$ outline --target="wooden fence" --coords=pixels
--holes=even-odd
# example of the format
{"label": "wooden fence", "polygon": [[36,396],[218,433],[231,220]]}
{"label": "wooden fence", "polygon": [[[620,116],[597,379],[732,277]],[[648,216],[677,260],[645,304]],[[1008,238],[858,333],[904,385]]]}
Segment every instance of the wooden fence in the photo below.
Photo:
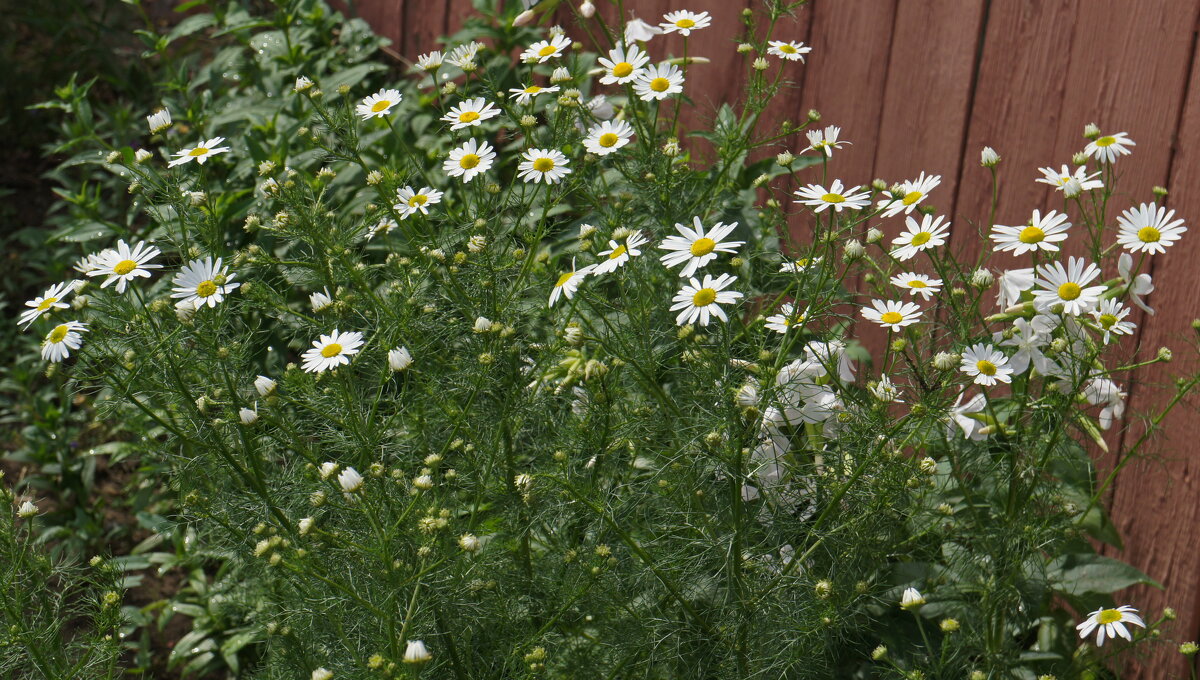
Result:
{"label": "wooden fence", "polygon": [[[988,172],[979,166],[980,148],[991,145],[1002,155],[998,221],[1007,225],[1026,219],[1033,209],[1061,209],[1061,201],[1048,186],[1034,183],[1038,167],[1065,164],[1084,146],[1083,126],[1093,122],[1108,132],[1126,131],[1137,144],[1134,154],[1118,162],[1122,192],[1115,209],[1151,199],[1150,186],[1169,187],[1168,205],[1188,221],[1191,231],[1164,255],[1153,258],[1154,293],[1148,299],[1158,314],[1150,319],[1137,310],[1137,345],[1150,354],[1163,345],[1176,350],[1174,364],[1144,368],[1125,383],[1129,396],[1126,426],[1108,434],[1113,452],[1143,435],[1146,423],[1135,416],[1156,411],[1171,394],[1170,374],[1200,367],[1188,349],[1192,319],[1200,315],[1200,64],[1196,59],[1199,0],[814,0],[778,28],[777,37],[802,41],[814,47],[806,65],[794,68],[794,84],[771,110],[776,119],[801,120],[811,107],[821,111],[823,124],[838,124],[852,145],[836,153],[834,175],[854,184],[880,177],[891,182],[915,176],[921,170],[943,176],[935,197],[939,211],[954,216],[953,246],[962,253],[977,253],[982,241],[972,225],[986,219],[991,199]],[[1136,462],[1124,471],[1108,500],[1111,513],[1126,543],[1122,556],[1165,585],[1165,591],[1138,587],[1120,597],[1155,619],[1166,605],[1179,612],[1169,636],[1180,642],[1200,638],[1200,425],[1192,398],[1163,423],[1170,437],[1157,442],[1158,459]],[[689,70],[688,92],[703,108],[737,97],[745,64],[735,50],[740,12],[762,0],[625,0],[625,9],[652,23],[672,9],[708,10],[714,25],[693,35],[690,53],[710,58],[712,63]],[[472,11],[470,0],[359,0],[358,11],[408,59],[439,46],[438,41]],[[1161,678],[1189,676],[1188,661],[1171,646],[1130,668],[1124,677]],[[651,43],[654,55],[681,54],[680,39],[671,36]],[[570,12],[559,9],[560,23],[576,36]],[[1103,473],[1115,462],[1097,450],[1097,463]],[[616,15],[608,0],[594,0],[607,18]]]}

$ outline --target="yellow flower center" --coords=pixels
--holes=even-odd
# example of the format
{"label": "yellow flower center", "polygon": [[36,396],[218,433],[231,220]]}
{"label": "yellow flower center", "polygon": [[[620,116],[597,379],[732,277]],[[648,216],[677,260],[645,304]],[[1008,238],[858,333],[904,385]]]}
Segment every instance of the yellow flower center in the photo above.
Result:
{"label": "yellow flower center", "polygon": [[627,247],[624,245],[620,245],[611,252],[608,256],[610,260],[619,258],[627,253]]}
{"label": "yellow flower center", "polygon": [[922,289],[928,287],[928,284],[921,280],[916,279],[909,281],[907,285],[911,288]]}
{"label": "yellow flower center", "polygon": [[717,294],[716,290],[709,288],[702,288],[695,293],[693,297],[693,304],[697,307],[703,307],[711,304],[716,300]]}
{"label": "yellow flower center", "polygon": [[1111,328],[1118,320],[1116,316],[1111,314],[1102,314],[1099,318],[1100,325],[1106,329]]}
{"label": "yellow flower center", "polygon": [[428,201],[428,197],[423,194],[417,194],[409,199],[407,203],[409,207],[417,207],[426,204]]}
{"label": "yellow flower center", "polygon": [[54,297],[49,297],[42,301],[37,307],[37,311],[44,311],[48,309],[58,301],[58,298]]}
{"label": "yellow flower center", "polygon": [[1018,238],[1022,243],[1031,244],[1039,243],[1044,240],[1045,234],[1043,230],[1034,226],[1028,226],[1019,233]]}
{"label": "yellow flower center", "polygon": [[619,140],[618,134],[610,133],[605,133],[600,136],[598,140],[599,145],[606,148],[613,147]]}
{"label": "yellow flower center", "polygon": [[466,154],[459,160],[460,167],[464,169],[472,169],[476,167],[480,164],[481,158],[475,154]]}
{"label": "yellow flower center", "polygon": [[211,296],[217,292],[217,286],[214,281],[208,280],[200,283],[196,288],[196,295],[199,297],[206,298]]}
{"label": "yellow flower center", "polygon": [[778,47],[780,52],[788,54],[793,54],[797,53],[796,48],[790,44],[783,44]]}
{"label": "yellow flower center", "polygon": [[988,376],[993,376],[997,373],[997,369],[996,365],[989,361],[985,360],[980,360],[976,362],[976,367],[979,373]]}
{"label": "yellow flower center", "polygon": [[656,92],[664,92],[670,87],[670,83],[668,79],[660,77],[651,80],[649,85],[650,89]]}
{"label": "yellow flower center", "polygon": [[137,267],[137,263],[129,259],[118,262],[113,268],[115,274],[123,276],[128,274]]}
{"label": "yellow flower center", "polygon": [[678,28],[687,29],[691,28],[695,26],[695,21],[691,19],[686,18],[675,21],[675,24]]}
{"label": "yellow flower center", "polygon": [[1072,301],[1080,297],[1082,290],[1078,284],[1071,282],[1067,282],[1059,286],[1058,291],[1058,296],[1063,300]]}
{"label": "yellow flower center", "polygon": [[921,231],[912,236],[910,243],[914,246],[920,246],[926,244],[931,240],[932,236],[931,232],[925,232]]}
{"label": "yellow flower center", "polygon": [[459,114],[459,121],[465,123],[473,122],[480,118],[480,114],[475,111],[465,111]]}
{"label": "yellow flower center", "polygon": [[70,328],[65,324],[54,327],[48,336],[48,342],[54,344],[62,342],[68,333]]}
{"label": "yellow flower center", "polygon": [[1104,625],[1123,621],[1123,614],[1119,611],[1115,609],[1104,609],[1098,614],[1097,619],[1098,623]]}
{"label": "yellow flower center", "polygon": [[[1095,145],[1102,148],[1110,146],[1116,142],[1116,138],[1112,136],[1105,136],[1101,137],[1095,141]],[[1109,611],[1114,611],[1112,610],[1106,610]]]}
{"label": "yellow flower center", "polygon": [[881,321],[886,324],[896,324],[902,321],[904,317],[901,313],[893,311],[882,313],[881,317]]}
{"label": "yellow flower center", "polygon": [[628,62],[621,62],[614,65],[612,69],[612,75],[619,78],[625,77],[631,74],[634,68],[632,64]]}
{"label": "yellow flower center", "polygon": [[335,343],[330,343],[320,351],[322,357],[329,358],[339,355],[343,351],[342,345]]}
{"label": "yellow flower center", "polygon": [[203,156],[209,153],[209,149],[206,147],[196,147],[188,152],[188,155],[194,157]]}
{"label": "yellow flower center", "polygon": [[383,111],[387,109],[391,106],[391,102],[385,99],[381,99],[372,106],[370,110],[375,113]]}
{"label": "yellow flower center", "polygon": [[535,94],[539,93],[542,89],[540,86],[532,85],[524,89],[524,92],[530,94]]}
{"label": "yellow flower center", "polygon": [[902,199],[902,205],[908,206],[913,204],[920,200],[923,196],[922,192],[917,191],[913,191],[906,194]]}
{"label": "yellow flower center", "polygon": [[806,268],[810,262],[808,258],[801,258],[794,262],[795,266],[799,268]]}
{"label": "yellow flower center", "polygon": [[712,253],[717,243],[712,239],[707,237],[703,237],[697,240],[690,246],[690,251],[693,256],[700,257]]}
{"label": "yellow flower center", "polygon": [[551,158],[545,157],[540,157],[533,161],[532,166],[534,170],[544,173],[550,171],[555,167],[555,163]]}
{"label": "yellow flower center", "polygon": [[1137,232],[1138,239],[1145,243],[1154,243],[1159,241],[1161,237],[1160,231],[1153,227],[1148,226],[1141,229]]}
{"label": "yellow flower center", "polygon": [[825,202],[829,203],[838,204],[846,201],[846,199],[843,195],[835,193],[826,193],[820,198]]}
{"label": "yellow flower center", "polygon": [[568,272],[561,274],[555,285],[556,288],[564,286],[574,275],[575,272]]}
{"label": "yellow flower center", "polygon": [[542,57],[546,57],[551,56],[557,53],[557,48],[552,45],[547,45],[539,50],[538,55]]}

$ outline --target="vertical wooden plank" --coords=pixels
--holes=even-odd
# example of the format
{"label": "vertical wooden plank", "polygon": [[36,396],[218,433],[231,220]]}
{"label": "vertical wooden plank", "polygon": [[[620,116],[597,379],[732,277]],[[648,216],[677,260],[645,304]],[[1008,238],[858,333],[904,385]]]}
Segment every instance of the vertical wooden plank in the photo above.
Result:
{"label": "vertical wooden plank", "polygon": [[438,39],[446,33],[447,19],[450,6],[449,2],[429,2],[425,0],[420,0],[406,3],[404,8],[403,41],[403,54],[414,61],[417,55],[441,48]]}
{"label": "vertical wooden plank", "polygon": [[406,50],[404,41],[406,18],[406,0],[366,0],[350,3],[353,11],[370,25],[374,32],[390,40],[392,49],[406,57],[412,58]]}

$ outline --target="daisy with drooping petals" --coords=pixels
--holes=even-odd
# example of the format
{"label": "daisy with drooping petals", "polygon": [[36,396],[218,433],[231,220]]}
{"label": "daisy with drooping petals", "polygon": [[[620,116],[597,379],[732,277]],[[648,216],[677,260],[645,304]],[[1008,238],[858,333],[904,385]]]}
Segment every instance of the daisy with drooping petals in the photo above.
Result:
{"label": "daisy with drooping petals", "polygon": [[1101,428],[1105,430],[1109,429],[1115,421],[1122,418],[1126,407],[1125,400],[1129,395],[1122,391],[1117,383],[1111,379],[1098,377],[1090,380],[1083,386],[1082,393],[1089,405],[1102,405],[1102,409],[1098,415],[1098,422]]}
{"label": "daisy with drooping petals", "polygon": [[575,261],[573,258],[572,263],[572,270],[561,274],[555,283],[549,296],[548,307],[553,307],[560,297],[564,295],[568,300],[572,299],[578,287],[584,278],[596,268],[596,265],[589,265],[579,269],[575,269]]}
{"label": "daisy with drooping petals", "polygon": [[490,144],[486,141],[478,142],[474,139],[470,139],[461,146],[450,151],[448,158],[443,164],[443,171],[450,177],[462,177],[463,183],[468,183],[476,176],[492,167],[496,155]]}
{"label": "daisy with drooping petals", "polygon": [[399,104],[402,99],[402,95],[398,89],[381,89],[378,93],[367,96],[356,106],[356,112],[364,121],[373,118],[387,116],[395,106]]}
{"label": "daisy with drooping petals", "polygon": [[313,346],[302,355],[303,363],[302,367],[305,372],[321,373],[350,363],[349,357],[357,353],[364,343],[360,332],[350,332],[342,333],[335,329],[331,334],[327,335],[322,334],[318,340],[313,342]]}
{"label": "daisy with drooping petals", "polygon": [[165,108],[161,108],[146,117],[149,130],[151,134],[156,134],[171,126],[172,122],[170,111]]}
{"label": "daisy with drooping petals", "polygon": [[987,409],[987,401],[984,394],[977,394],[963,405],[962,401],[964,394],[960,393],[950,412],[947,424],[947,436],[952,435],[956,425],[962,431],[964,438],[974,441],[984,440],[987,435],[981,431],[985,426],[985,422],[972,416],[981,415]]}
{"label": "daisy with drooping petals", "polygon": [[212,308],[224,300],[224,296],[241,286],[239,282],[231,282],[237,274],[228,274],[219,257],[214,263],[211,257],[207,257],[202,260],[196,260],[189,263],[174,277],[171,298],[180,298],[197,309],[204,305]]}
{"label": "daisy with drooping petals", "polygon": [[798,203],[809,206],[819,213],[828,208],[833,208],[837,213],[847,208],[862,209],[869,205],[869,193],[865,191],[859,191],[860,186],[855,186],[847,190],[840,179],[834,180],[828,189],[816,184],[810,184],[805,187],[794,192]]}
{"label": "daisy with drooping petals", "polygon": [[624,40],[625,44],[632,44],[636,42],[647,42],[657,35],[661,35],[664,31],[660,28],[635,17],[631,19],[627,23],[624,30]]}
{"label": "daisy with drooping petals", "polygon": [[85,325],[77,321],[70,321],[54,327],[46,336],[42,345],[41,355],[44,360],[57,363],[70,356],[70,351],[77,349],[81,346],[82,337],[80,333],[88,331]]}
{"label": "daisy with drooping petals", "polygon": [[840,127],[831,125],[824,128],[824,130],[811,130],[806,132],[807,139],[811,143],[801,153],[811,150],[819,152],[824,152],[827,157],[831,157],[834,149],[840,149],[842,145],[851,144],[846,141],[839,141]]}
{"label": "daisy with drooping petals", "polygon": [[554,35],[550,41],[543,40],[534,43],[519,56],[523,63],[544,63],[550,59],[562,56],[572,41],[563,34]]}
{"label": "daisy with drooping petals", "polygon": [[1106,638],[1113,639],[1119,636],[1131,642],[1132,637],[1125,624],[1130,624],[1145,628],[1144,622],[1140,617],[1137,610],[1131,606],[1127,605],[1112,609],[1102,608],[1090,613],[1086,619],[1076,626],[1081,638],[1086,638],[1096,630],[1097,646],[1102,646]]}
{"label": "daisy with drooping petals", "polygon": [[909,290],[912,296],[920,295],[924,300],[930,300],[936,292],[940,292],[943,283],[942,279],[933,279],[926,275],[913,273],[902,273],[891,278],[891,282],[897,286]]}
{"label": "daisy with drooping petals", "polygon": [[891,330],[899,330],[906,326],[918,322],[922,313],[921,309],[917,304],[910,302],[877,300],[872,301],[871,306],[864,306],[860,313],[867,319]]}
{"label": "daisy with drooping petals", "polygon": [[769,41],[767,53],[785,60],[804,62],[804,56],[812,51],[812,47],[806,46],[803,42],[787,41]]}
{"label": "daisy with drooping petals", "polygon": [[935,218],[930,215],[924,215],[919,225],[914,218],[910,216],[906,217],[906,231],[893,240],[893,245],[898,246],[891,254],[902,262],[915,256],[918,252],[940,246],[944,244],[948,235],[949,221],[943,224],[944,216],[939,216]]}
{"label": "daisy with drooping petals", "polygon": [[712,23],[708,11],[697,13],[685,10],[680,10],[664,14],[665,21],[659,24],[664,33],[678,32],[682,36],[689,36],[692,30],[699,30],[707,27]]}
{"label": "daisy with drooping petals", "polygon": [[472,126],[480,126],[483,121],[499,115],[501,111],[495,107],[491,102],[487,102],[483,97],[468,99],[451,108],[440,120],[451,123],[451,130],[457,130]]}
{"label": "daisy with drooping petals", "polygon": [[527,182],[532,183],[544,182],[548,184],[557,184],[568,174],[572,172],[571,168],[566,167],[569,161],[561,152],[555,149],[530,149],[521,155],[524,160],[518,165],[518,176]]}
{"label": "daisy with drooping petals", "polygon": [[878,383],[868,384],[868,389],[872,395],[878,400],[885,403],[902,403],[902,390],[893,383],[887,375],[882,375]]}
{"label": "daisy with drooping petals", "polygon": [[428,206],[439,203],[444,193],[428,187],[423,187],[415,192],[410,185],[397,190],[397,203],[392,206],[401,214],[401,219],[405,219],[419,211],[424,215],[428,215]]}
{"label": "daisy with drooping petals", "polygon": [[1048,316],[1038,315],[1030,322],[1023,318],[1014,319],[1012,332],[997,332],[993,334],[993,341],[1004,347],[1016,348],[1008,363],[1016,374],[1024,374],[1031,364],[1040,374],[1048,375],[1051,370],[1052,361],[1041,351],[1050,341],[1053,328]]}
{"label": "daisy with drooping petals", "polygon": [[610,154],[629,143],[634,131],[628,123],[622,120],[616,121],[603,121],[600,125],[593,127],[583,141],[587,152],[602,156]]}
{"label": "daisy with drooping petals", "polygon": [[1118,259],[1118,273],[1126,286],[1131,300],[1134,304],[1150,315],[1154,315],[1155,311],[1142,301],[1142,296],[1153,292],[1155,288],[1150,275],[1146,273],[1140,273],[1135,277],[1131,276],[1133,265],[1132,256],[1125,251]]}
{"label": "daisy with drooping petals", "polygon": [[1136,208],[1129,208],[1118,217],[1119,232],[1116,240],[1125,249],[1132,252],[1144,252],[1149,254],[1162,253],[1187,231],[1182,219],[1172,221],[1175,211],[1149,203],[1144,203]]}
{"label": "daisy with drooping petals", "polygon": [[1099,308],[1091,311],[1091,315],[1103,331],[1103,341],[1106,345],[1110,340],[1111,335],[1127,335],[1132,334],[1135,328],[1135,324],[1124,320],[1131,310],[1115,299],[1110,298],[1101,301]]}
{"label": "daisy with drooping petals", "polygon": [[168,163],[168,167],[173,167],[195,161],[203,166],[211,156],[230,151],[230,147],[219,147],[226,139],[222,137],[217,137],[200,142],[196,147],[181,150],[173,155],[177,157]]}
{"label": "daisy with drooping petals", "polygon": [[997,252],[1012,251],[1015,256],[1041,250],[1051,252],[1059,251],[1058,243],[1063,241],[1068,237],[1067,230],[1072,226],[1067,215],[1052,211],[1043,217],[1039,210],[1034,210],[1030,223],[1023,226],[1009,226],[995,225],[989,237],[998,244],[993,248]]}
{"label": "daisy with drooping petals", "polygon": [[[1062,165],[1060,171],[1056,171],[1051,167],[1038,168],[1043,177],[1034,181],[1056,187],[1060,191],[1069,194],[1103,188],[1103,182],[1095,178],[1100,176],[1099,172],[1087,174],[1086,167],[1080,166],[1072,173],[1067,165]],[[1068,191],[1069,184],[1073,191]]]}
{"label": "daisy with drooping petals", "polygon": [[1120,155],[1128,155],[1132,153],[1128,147],[1136,146],[1135,142],[1128,138],[1127,133],[1123,132],[1113,135],[1101,136],[1089,143],[1085,148],[1084,152],[1087,156],[1095,158],[1099,161],[1111,163],[1115,162]]}
{"label": "daisy with drooping petals", "polygon": [[510,98],[514,98],[520,104],[526,104],[530,102],[540,94],[548,94],[560,91],[560,88],[556,86],[550,87],[543,87],[532,84],[523,88],[513,88],[509,90],[510,94]]}
{"label": "daisy with drooping petals", "polygon": [[659,259],[668,269],[686,263],[680,274],[681,277],[689,277],[699,268],[704,266],[717,257],[720,252],[733,254],[745,242],[737,241],[721,242],[738,226],[737,221],[726,225],[719,222],[706,232],[698,215],[693,220],[694,229],[680,223],[674,224],[681,236],[667,236],[658,248],[670,251]]}
{"label": "daisy with drooping petals", "polygon": [[652,65],[637,75],[634,82],[634,91],[643,101],[662,100],[672,94],[681,93],[684,80],[683,72],[673,64],[663,64],[659,65]]}
{"label": "daisy with drooping petals", "polygon": [[1013,368],[1008,365],[1008,359],[1005,354],[989,344],[978,343],[963,352],[961,363],[961,370],[974,378],[975,385],[994,386],[997,382],[1012,383]]}
{"label": "daisy with drooping petals", "polygon": [[44,294],[26,302],[25,306],[31,308],[22,312],[17,324],[27,327],[44,314],[52,313],[54,309],[65,309],[70,307],[62,301],[75,290],[77,280],[72,280],[67,282],[55,284],[45,291]]}
{"label": "daisy with drooping petals", "polygon": [[765,320],[765,327],[779,333],[785,333],[793,327],[798,326],[803,326],[806,320],[807,312],[800,312],[794,303],[784,303],[780,308],[778,313],[768,317]]}
{"label": "daisy with drooping petals", "polygon": [[1095,307],[1106,289],[1104,285],[1090,286],[1086,285],[1100,276],[1100,269],[1093,263],[1088,263],[1082,258],[1070,257],[1066,269],[1060,261],[1037,266],[1036,271],[1038,278],[1034,281],[1038,287],[1033,293],[1035,306],[1040,310],[1047,310],[1057,305],[1062,305],[1064,314],[1077,316]]}
{"label": "daisy with drooping petals", "polygon": [[614,48],[610,50],[607,57],[601,57],[597,60],[604,69],[604,74],[599,81],[603,84],[626,84],[636,79],[651,58],[634,43],[628,46],[618,43]]}
{"label": "daisy with drooping petals", "polygon": [[367,240],[370,240],[379,235],[386,235],[390,233],[399,226],[396,221],[388,217],[385,217],[371,227],[367,235]]}
{"label": "daisy with drooping petals", "polygon": [[671,311],[681,310],[677,317],[677,325],[683,325],[697,322],[702,326],[708,326],[711,316],[715,316],[725,323],[729,318],[719,306],[723,304],[733,304],[744,295],[740,292],[723,290],[738,278],[725,273],[715,279],[706,273],[702,283],[693,278],[674,296]]}
{"label": "daisy with drooping petals", "polygon": [[625,242],[620,244],[615,240],[609,240],[608,245],[609,249],[598,253],[598,257],[607,258],[598,263],[592,274],[596,276],[612,272],[624,265],[632,257],[641,256],[640,247],[650,241],[639,232],[635,232],[626,237]]}
{"label": "daisy with drooping petals", "polygon": [[823,260],[820,256],[812,258],[801,258],[793,260],[784,261],[781,265],[779,273],[800,273],[805,271],[818,264]]}
{"label": "daisy with drooping petals", "polygon": [[922,171],[917,179],[904,181],[896,192],[898,196],[894,195],[879,201],[877,207],[883,209],[881,217],[890,217],[900,213],[911,214],[930,192],[940,184],[941,175],[934,175],[928,176]]}
{"label": "daisy with drooping petals", "polygon": [[417,56],[417,65],[419,69],[429,72],[437,71],[443,64],[445,58],[442,52],[437,50]]}
{"label": "daisy with drooping petals", "polygon": [[100,286],[104,288],[115,281],[117,293],[123,293],[129,280],[139,277],[148,278],[151,273],[147,270],[162,268],[160,264],[149,264],[149,261],[161,253],[157,247],[147,245],[143,242],[139,242],[131,249],[123,240],[119,240],[116,248],[104,251],[100,260],[96,263],[96,267],[87,273],[88,276],[107,276]]}
{"label": "daisy with drooping petals", "polygon": [[1033,267],[1002,271],[998,278],[998,292],[997,303],[1003,310],[1020,303],[1021,293],[1033,287],[1035,276]]}

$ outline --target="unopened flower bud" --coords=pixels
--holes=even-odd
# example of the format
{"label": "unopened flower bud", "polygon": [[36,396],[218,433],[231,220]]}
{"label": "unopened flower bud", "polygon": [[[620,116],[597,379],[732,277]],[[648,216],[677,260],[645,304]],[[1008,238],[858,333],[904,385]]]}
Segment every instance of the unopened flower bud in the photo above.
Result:
{"label": "unopened flower bud", "polygon": [[1088,160],[1088,155],[1084,152],[1078,152],[1072,156],[1072,163],[1078,166],[1082,166],[1086,164]]}
{"label": "unopened flower bud", "polygon": [[1088,139],[1093,139],[1100,136],[1101,132],[1098,126],[1094,123],[1088,123],[1084,129],[1083,136]]}
{"label": "unopened flower bud", "polygon": [[866,237],[866,242],[869,244],[873,244],[879,242],[884,236],[883,232],[877,228],[873,227],[868,230]]}
{"label": "unopened flower bud", "polygon": [[776,161],[778,165],[785,167],[790,166],[794,160],[794,155],[789,151],[785,151],[776,155]]}
{"label": "unopened flower bud", "polygon": [[766,70],[768,67],[768,63],[766,59],[761,57],[758,57],[753,61],[752,66],[755,70],[762,71]]}
{"label": "unopened flower bud", "polygon": [[865,247],[859,240],[850,240],[845,245],[843,249],[844,258],[848,261],[860,258],[865,254]]}
{"label": "unopened flower bud", "polygon": [[981,268],[973,272],[970,281],[971,285],[982,290],[990,287],[994,282],[994,275],[986,268]]}
{"label": "unopened flower bud", "polygon": [[997,152],[992,148],[986,145],[981,152],[981,165],[984,167],[995,167],[1000,162],[1001,158]]}
{"label": "unopened flower bud", "polygon": [[746,54],[752,52],[754,49],[753,45],[749,43],[740,43],[737,48],[737,52],[740,54]]}

